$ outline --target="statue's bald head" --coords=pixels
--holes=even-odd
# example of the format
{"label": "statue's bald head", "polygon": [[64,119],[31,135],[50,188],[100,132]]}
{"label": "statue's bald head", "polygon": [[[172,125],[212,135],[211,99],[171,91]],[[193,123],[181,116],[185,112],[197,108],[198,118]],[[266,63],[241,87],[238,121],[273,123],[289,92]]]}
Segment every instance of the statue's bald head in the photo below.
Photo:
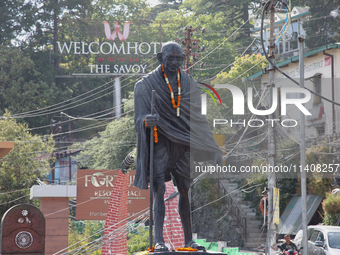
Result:
{"label": "statue's bald head", "polygon": [[167,42],[162,45],[162,49],[161,50],[162,54],[166,54],[170,52],[177,51],[181,52],[182,55],[183,53],[181,46],[178,43],[174,42]]}
{"label": "statue's bald head", "polygon": [[164,64],[163,65],[166,71],[172,73],[172,72],[176,72],[182,64],[185,57],[184,58],[183,52],[181,47],[178,43],[174,42],[167,42],[162,45],[161,53],[157,53],[157,58],[160,64]]}

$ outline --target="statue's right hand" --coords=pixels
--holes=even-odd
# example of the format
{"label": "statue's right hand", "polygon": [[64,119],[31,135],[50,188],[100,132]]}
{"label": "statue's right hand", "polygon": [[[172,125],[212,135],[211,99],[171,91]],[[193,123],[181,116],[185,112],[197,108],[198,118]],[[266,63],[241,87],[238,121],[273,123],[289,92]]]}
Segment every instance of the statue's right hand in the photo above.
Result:
{"label": "statue's right hand", "polygon": [[157,114],[150,114],[146,116],[145,120],[147,127],[150,127],[157,126],[157,124],[159,120],[159,115]]}

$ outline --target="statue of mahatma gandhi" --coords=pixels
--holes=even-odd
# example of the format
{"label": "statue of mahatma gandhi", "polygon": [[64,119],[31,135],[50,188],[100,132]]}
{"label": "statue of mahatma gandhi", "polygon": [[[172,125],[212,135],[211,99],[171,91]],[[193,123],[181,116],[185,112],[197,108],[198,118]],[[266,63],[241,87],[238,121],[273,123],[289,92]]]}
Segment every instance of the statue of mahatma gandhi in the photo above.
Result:
{"label": "statue of mahatma gandhi", "polygon": [[[190,163],[195,162],[209,161],[214,164],[222,164],[222,153],[215,141],[207,121],[201,114],[201,93],[195,80],[180,68],[185,58],[180,45],[174,42],[164,43],[161,52],[156,55],[160,65],[135,85],[134,103],[135,107],[135,126],[137,133],[137,165],[134,186],[144,189],[148,189],[148,182],[153,181],[154,189],[154,219],[155,251],[165,251],[169,249],[164,245],[163,230],[165,211],[164,197],[166,181],[174,180],[179,192],[179,211],[185,238],[185,247],[189,247],[203,250],[205,248],[197,244],[192,239],[190,204],[188,193],[191,181],[190,174]],[[153,158],[153,180],[149,179],[149,163],[150,131],[149,127],[157,126],[158,140],[154,145]],[[155,102],[155,114],[151,114],[151,98],[152,90],[156,91]]]}

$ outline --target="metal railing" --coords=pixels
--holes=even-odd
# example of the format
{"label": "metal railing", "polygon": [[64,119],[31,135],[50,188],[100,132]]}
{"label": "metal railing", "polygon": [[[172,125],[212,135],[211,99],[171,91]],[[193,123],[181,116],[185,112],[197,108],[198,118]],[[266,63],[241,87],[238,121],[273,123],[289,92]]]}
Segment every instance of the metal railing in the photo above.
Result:
{"label": "metal railing", "polygon": [[220,180],[218,183],[218,184],[223,191],[223,196],[225,196],[225,198],[223,199],[226,203],[229,213],[234,219],[243,233],[245,242],[246,242],[247,236],[247,219],[243,212],[235,200],[221,182]]}

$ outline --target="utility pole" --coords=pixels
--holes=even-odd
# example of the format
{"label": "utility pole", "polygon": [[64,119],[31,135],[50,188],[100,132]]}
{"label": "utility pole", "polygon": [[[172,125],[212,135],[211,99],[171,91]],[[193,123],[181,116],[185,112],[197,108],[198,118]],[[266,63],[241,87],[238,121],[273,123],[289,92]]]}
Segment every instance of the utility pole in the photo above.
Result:
{"label": "utility pole", "polygon": [[68,126],[69,124],[69,135],[68,140],[71,144],[72,137],[71,139],[71,132],[72,134],[71,129],[71,119],[69,116]]}
{"label": "utility pole", "polygon": [[[191,69],[192,64],[190,62],[190,56],[199,57],[199,54],[195,54],[191,53],[192,49],[198,48],[197,43],[201,41],[198,39],[191,39],[192,36],[194,31],[197,31],[198,28],[192,28],[192,26],[188,26],[186,30],[186,47],[184,50],[186,53],[186,64],[185,68],[187,69],[186,72],[189,73],[190,73],[192,68]],[[195,45],[191,46],[191,42],[195,43],[193,44]]]}
{"label": "utility pole", "polygon": [[[307,230],[307,210],[306,205],[307,199],[306,176],[306,172],[304,171],[306,163],[305,156],[305,115],[300,111],[300,148],[301,168],[302,172],[301,173],[301,193],[302,223],[303,237],[302,239],[303,255],[308,255]],[[299,45],[299,63],[300,79],[299,84],[300,82],[300,88],[304,88],[304,39],[301,34],[298,39]]]}
{"label": "utility pole", "polygon": [[[181,41],[184,46],[183,51],[186,56],[185,63],[186,63],[184,67],[186,69],[186,73],[190,73],[195,62],[197,62],[200,55],[199,52],[203,52],[205,50],[205,46],[203,46],[199,48],[198,43],[201,41],[198,39],[191,39],[192,35],[193,37],[193,32],[197,31],[198,29],[199,28],[194,28],[193,29],[191,25],[186,27],[185,26],[185,30],[186,38],[180,38],[182,39],[177,38],[174,40],[179,41]],[[205,28],[202,28],[201,31],[202,35],[205,31]],[[197,47],[197,53],[193,53],[192,50],[196,49]],[[191,57],[193,57],[193,63],[189,62]],[[200,66],[203,67],[203,63],[201,63]]]}
{"label": "utility pole", "polygon": [[72,168],[71,153],[71,149],[69,152],[69,182],[71,186],[72,176]]}
{"label": "utility pole", "polygon": [[[274,128],[269,124],[268,131],[268,186],[268,218],[267,241],[267,250],[269,255],[275,255],[271,247],[275,244],[276,240],[276,227],[274,223],[274,189],[276,186],[276,180],[275,171],[270,171],[271,167],[273,170],[275,163],[275,158],[276,150],[275,145]],[[273,87],[275,87],[274,74],[275,70],[273,65],[275,56],[275,48],[274,25],[274,17],[275,9],[274,0],[271,0],[268,10],[270,11],[270,24],[269,43],[269,47],[268,54],[272,61],[269,65],[269,77],[270,97],[269,102],[270,108],[273,103]],[[273,114],[269,114],[269,119],[273,119]]]}

